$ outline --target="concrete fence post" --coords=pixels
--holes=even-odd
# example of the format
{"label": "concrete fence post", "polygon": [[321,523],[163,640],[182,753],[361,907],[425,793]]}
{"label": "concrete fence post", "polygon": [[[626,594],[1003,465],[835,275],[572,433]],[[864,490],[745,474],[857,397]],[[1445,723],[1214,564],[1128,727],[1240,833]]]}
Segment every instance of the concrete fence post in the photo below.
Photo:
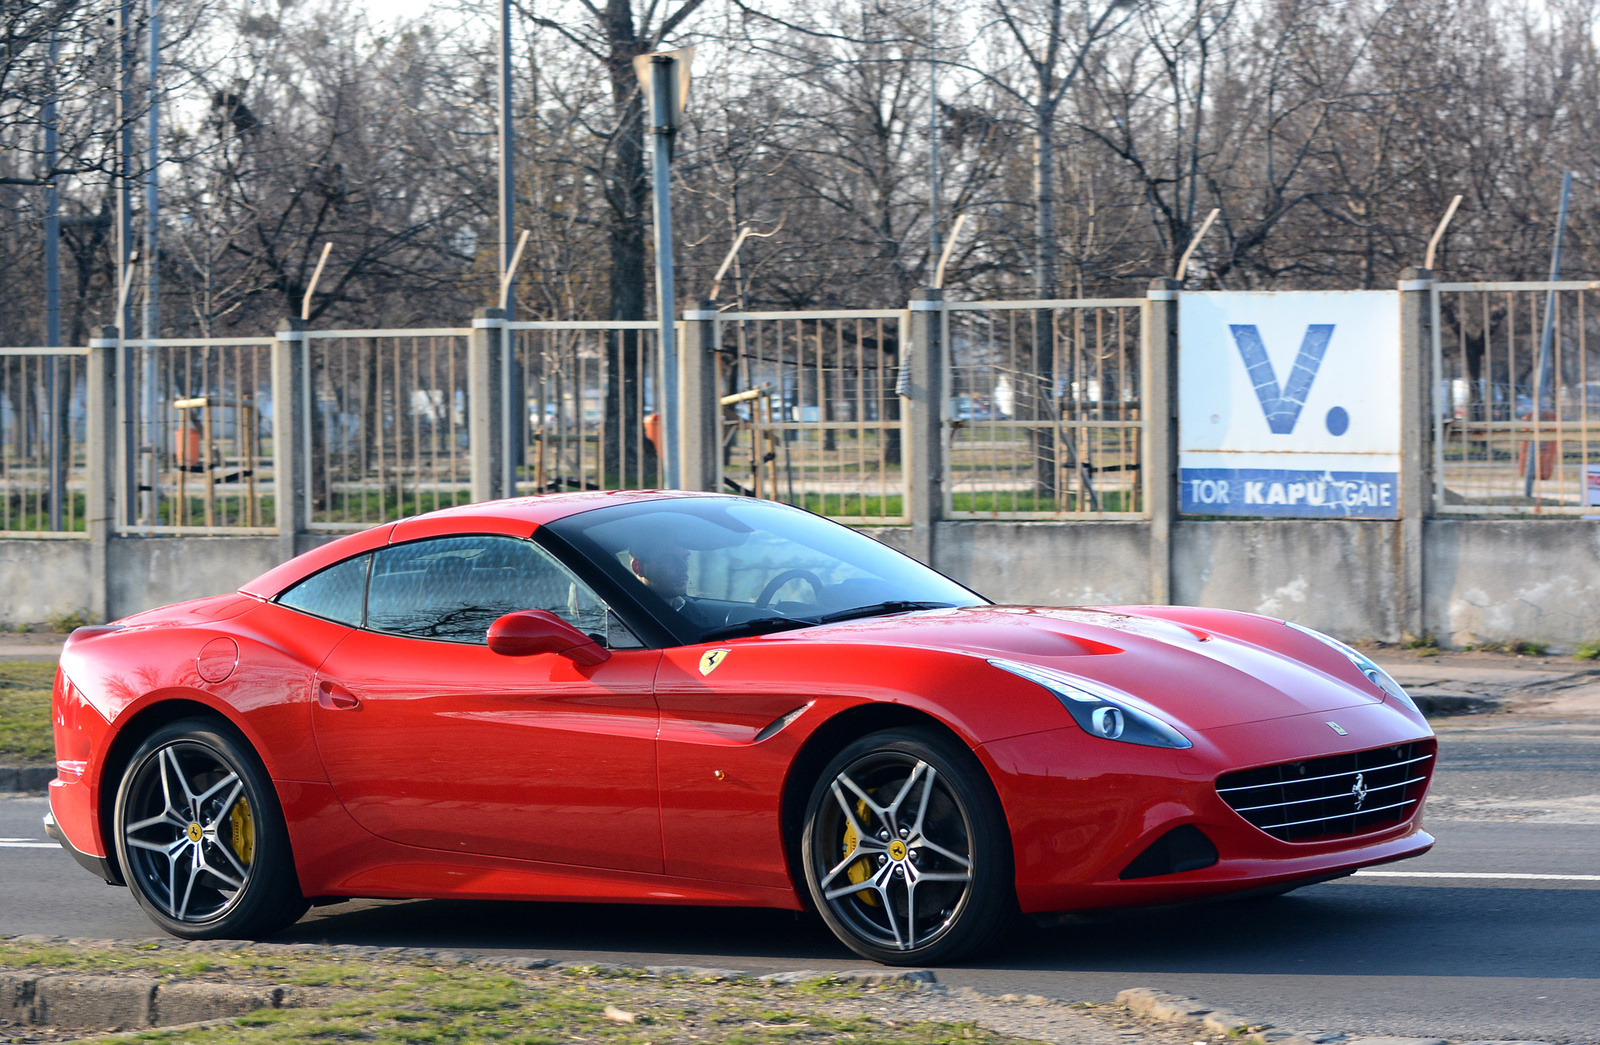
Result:
{"label": "concrete fence post", "polygon": [[507,452],[510,429],[511,391],[505,378],[506,348],[505,312],[497,308],[482,308],[475,311],[468,352],[468,393],[471,497],[474,502],[509,497],[515,489],[510,473],[511,455]]}
{"label": "concrete fence post", "polygon": [[1432,360],[1432,313],[1433,273],[1427,269],[1409,266],[1400,273],[1400,476],[1400,583],[1397,595],[1397,619],[1402,640],[1422,639],[1426,633],[1424,598],[1424,525],[1431,508],[1433,487],[1434,383]]}
{"label": "concrete fence post", "polygon": [[702,300],[697,308],[683,312],[685,335],[680,369],[680,479],[683,490],[714,491],[721,490],[720,415],[720,353],[716,335],[716,310],[714,302]]}
{"label": "concrete fence post", "polygon": [[1142,464],[1146,505],[1150,521],[1149,603],[1170,604],[1173,600],[1173,561],[1172,530],[1178,507],[1178,318],[1180,281],[1166,277],[1153,279],[1148,289],[1141,348],[1141,411],[1145,424]]}
{"label": "concrete fence post", "polygon": [[901,381],[906,402],[904,467],[908,480],[905,485],[908,498],[907,515],[912,525],[909,553],[924,563],[934,566],[936,529],[943,512],[943,421],[944,349],[941,343],[943,304],[942,289],[918,288],[910,301],[910,359]]}
{"label": "concrete fence post", "polygon": [[90,620],[100,622],[109,620],[109,548],[116,515],[119,468],[118,437],[118,392],[119,333],[116,327],[102,327],[91,340],[86,369],[86,416],[85,420],[86,482],[85,519],[90,542],[89,589],[87,611]]}
{"label": "concrete fence post", "polygon": [[296,536],[310,527],[311,413],[313,408],[306,320],[290,317],[280,324],[271,358],[273,448],[274,452],[274,501],[280,560],[286,560],[296,555]]}

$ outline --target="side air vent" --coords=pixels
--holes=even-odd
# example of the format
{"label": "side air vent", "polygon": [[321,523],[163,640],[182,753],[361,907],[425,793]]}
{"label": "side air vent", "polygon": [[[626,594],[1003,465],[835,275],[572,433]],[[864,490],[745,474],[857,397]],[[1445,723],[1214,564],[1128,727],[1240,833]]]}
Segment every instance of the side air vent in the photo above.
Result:
{"label": "side air vent", "polygon": [[1124,869],[1118,877],[1123,880],[1138,879],[1201,869],[1217,864],[1219,857],[1216,847],[1202,831],[1193,825],[1182,825],[1161,836]]}
{"label": "side air vent", "polygon": [[1410,817],[1425,793],[1434,760],[1434,742],[1419,742],[1243,771],[1222,776],[1217,783],[1218,792],[1228,805],[1257,828],[1283,841],[1302,842],[1354,836],[1395,826]]}

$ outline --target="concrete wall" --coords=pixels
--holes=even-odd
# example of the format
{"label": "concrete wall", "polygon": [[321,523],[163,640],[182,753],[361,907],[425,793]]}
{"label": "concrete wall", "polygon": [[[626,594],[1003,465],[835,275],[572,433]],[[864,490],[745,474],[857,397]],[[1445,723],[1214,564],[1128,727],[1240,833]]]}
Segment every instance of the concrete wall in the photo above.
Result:
{"label": "concrete wall", "polygon": [[1399,604],[1399,523],[1349,520],[1295,520],[1181,521],[1174,522],[1174,602],[1237,609],[1290,619],[1344,638],[1396,641],[1400,638]]}
{"label": "concrete wall", "polygon": [[1150,598],[1149,525],[1141,522],[1088,522],[1069,525],[1045,522],[939,522],[934,542],[934,565],[940,571],[986,595],[1008,603],[1050,605],[1142,603]]}
{"label": "concrete wall", "polygon": [[108,613],[113,618],[178,601],[234,591],[242,584],[278,563],[278,539],[270,537],[120,537],[111,539],[108,550]]}
{"label": "concrete wall", "polygon": [[[1398,641],[1401,637],[1400,523],[1384,521],[1334,520],[1179,521],[1173,525],[1173,588],[1176,603],[1237,609],[1288,618],[1350,640]],[[1524,639],[1542,641],[1563,649],[1600,638],[1600,522],[1575,519],[1477,520],[1429,519],[1424,528],[1424,617],[1426,631],[1448,645]],[[1149,599],[1149,524],[1141,523],[946,522],[936,524],[935,567],[998,602],[1048,605],[1139,603]],[[878,528],[867,532],[902,551],[909,544],[907,528]]]}
{"label": "concrete wall", "polygon": [[1484,640],[1535,639],[1567,647],[1600,638],[1600,522],[1580,519],[1488,520],[1434,518],[1425,522],[1425,612],[1430,630],[1443,642],[1455,645]]}
{"label": "concrete wall", "polygon": [[0,540],[0,626],[34,625],[75,614],[86,616],[90,602],[90,544],[89,540]]}
{"label": "concrete wall", "polygon": [[[1400,639],[1399,523],[1374,521],[1261,520],[1179,521],[1173,524],[1173,589],[1179,603],[1241,609],[1294,619],[1346,639]],[[1600,637],[1600,522],[1575,519],[1480,520],[1429,519],[1424,530],[1425,629],[1448,644],[1521,639],[1543,641],[1564,649]],[[1051,605],[1139,603],[1150,599],[1150,525],[1142,522],[979,522],[936,523],[933,564],[940,570],[999,602]],[[113,617],[176,601],[229,591],[276,564],[279,544],[273,537],[120,538],[110,541],[108,606]],[[90,604],[89,542],[61,540],[0,540],[0,624],[38,623],[83,610]],[[910,543],[909,528],[877,528],[866,532],[903,551]],[[333,538],[306,534],[296,540],[300,552]]]}

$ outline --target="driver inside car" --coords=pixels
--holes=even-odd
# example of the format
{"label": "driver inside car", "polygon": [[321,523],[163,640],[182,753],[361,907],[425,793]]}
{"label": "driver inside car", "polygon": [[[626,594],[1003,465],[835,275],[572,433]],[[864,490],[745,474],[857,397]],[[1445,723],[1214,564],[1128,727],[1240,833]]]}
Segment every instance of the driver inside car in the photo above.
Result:
{"label": "driver inside car", "polygon": [[687,595],[689,574],[688,551],[668,537],[630,550],[631,568],[636,577],[673,610],[682,612],[692,601]]}

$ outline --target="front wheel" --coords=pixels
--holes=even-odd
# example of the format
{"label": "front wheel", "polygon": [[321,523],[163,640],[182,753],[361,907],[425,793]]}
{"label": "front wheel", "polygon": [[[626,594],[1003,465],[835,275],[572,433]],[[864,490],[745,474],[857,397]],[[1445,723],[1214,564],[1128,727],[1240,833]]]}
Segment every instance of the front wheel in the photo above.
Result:
{"label": "front wheel", "polygon": [[802,843],[804,870],[811,899],[831,930],[856,953],[884,964],[905,965],[953,961],[991,945],[1010,923],[1015,906],[1010,837],[1002,808],[982,767],[966,748],[930,730],[898,729],[874,733],[847,746],[824,770],[810,798]]}
{"label": "front wheel", "polygon": [[308,907],[299,890],[283,817],[269,779],[253,752],[232,730],[205,719],[189,719],[167,725],[150,736],[132,757],[115,798],[115,834],[118,856],[131,891],[148,916],[168,933],[190,939],[268,936],[297,920]]}

